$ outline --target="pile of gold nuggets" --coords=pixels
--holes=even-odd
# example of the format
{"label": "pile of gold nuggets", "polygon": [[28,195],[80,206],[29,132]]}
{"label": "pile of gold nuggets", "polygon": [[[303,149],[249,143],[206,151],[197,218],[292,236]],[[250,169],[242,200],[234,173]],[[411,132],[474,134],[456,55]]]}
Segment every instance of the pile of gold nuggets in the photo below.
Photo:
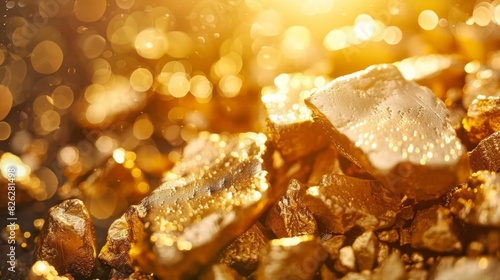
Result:
{"label": "pile of gold nuggets", "polygon": [[[2,259],[9,251],[9,240],[15,240],[16,262],[1,265],[1,279],[326,279],[363,280],[500,279],[500,50],[500,1],[445,4],[415,4],[410,1],[376,1],[365,8],[377,12],[357,11],[355,5],[325,0],[292,1],[286,5],[277,1],[195,1],[187,7],[182,4],[137,3],[133,0],[37,1],[29,5],[21,1],[7,1],[4,24],[7,28],[1,48],[0,123],[0,185],[3,191],[10,190],[9,178],[15,175],[15,204],[1,198],[2,220],[18,219],[15,230],[8,226],[1,231]],[[299,25],[297,20],[313,18],[321,21]],[[14,166],[18,172],[12,176],[6,172]]]}

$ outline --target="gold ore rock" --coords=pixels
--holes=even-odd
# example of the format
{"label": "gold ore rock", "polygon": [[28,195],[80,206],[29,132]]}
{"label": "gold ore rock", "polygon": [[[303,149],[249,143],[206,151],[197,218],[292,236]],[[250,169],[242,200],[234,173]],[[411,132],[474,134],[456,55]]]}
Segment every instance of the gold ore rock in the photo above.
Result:
{"label": "gold ore rock", "polygon": [[312,111],[314,120],[321,124],[338,151],[359,166],[365,169],[378,179],[397,193],[419,200],[428,200],[441,196],[458,183],[464,182],[469,174],[469,169],[466,150],[458,138],[447,117],[447,111],[444,104],[427,88],[406,80],[394,65],[375,65],[364,70],[338,78],[314,93],[305,102]]}
{"label": "gold ore rock", "polygon": [[[136,266],[143,272],[152,273],[162,279],[184,279],[196,275],[204,265],[213,260],[224,246],[250,228],[264,210],[274,202],[270,197],[270,188],[264,168],[264,156],[266,152],[266,135],[256,133],[246,133],[231,135],[200,133],[199,137],[188,144],[184,150],[183,159],[179,162],[166,174],[163,184],[155,190],[138,205],[130,208],[124,219],[109,231],[108,242],[101,253],[102,256],[112,256],[106,248],[130,247],[129,256],[131,265]],[[116,241],[120,244],[108,244]],[[106,263],[113,263],[108,258]],[[116,230],[121,227],[124,231]]]}
{"label": "gold ore rock", "polygon": [[93,270],[96,258],[96,245],[94,228],[88,212],[83,202],[77,199],[72,199],[63,201],[63,202],[50,208],[45,222],[41,232],[36,241],[34,251],[34,262],[41,261],[46,261],[56,269],[59,274],[69,273],[76,277],[89,277]]}

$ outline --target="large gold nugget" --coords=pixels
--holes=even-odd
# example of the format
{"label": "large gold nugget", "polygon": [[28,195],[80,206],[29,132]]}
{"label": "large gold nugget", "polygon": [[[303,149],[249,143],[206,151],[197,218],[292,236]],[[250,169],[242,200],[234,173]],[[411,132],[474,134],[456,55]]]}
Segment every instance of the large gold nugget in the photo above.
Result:
{"label": "large gold nugget", "polygon": [[262,89],[262,101],[265,107],[267,115],[267,125],[271,140],[274,142],[277,148],[285,159],[292,161],[318,150],[325,146],[327,142],[321,131],[320,127],[314,123],[311,112],[304,103],[304,99],[310,96],[311,92],[319,86],[323,86],[326,82],[325,77],[317,77],[300,74],[281,74],[275,80],[275,87],[266,87]]}
{"label": "large gold nugget", "polygon": [[269,242],[267,247],[263,251],[261,261],[257,270],[256,275],[258,280],[271,279],[312,279],[323,263],[329,256],[322,246],[319,238],[312,235],[303,235],[305,236],[276,239]]}
{"label": "large gold nugget", "polygon": [[300,236],[309,234],[313,235],[318,233],[318,228],[315,220],[312,214],[309,210],[303,203],[304,195],[305,197],[306,187],[296,180],[292,179],[284,195],[270,210],[266,219],[266,224],[275,234],[278,238],[287,237]]}
{"label": "large gold nugget", "polygon": [[[128,227],[133,229],[135,224],[143,224],[142,233],[134,233],[129,255],[132,265],[136,265],[143,271],[164,279],[188,278],[196,274],[203,266],[216,257],[217,252],[232,240],[247,230],[267,207],[274,202],[269,199],[269,185],[266,178],[267,172],[263,168],[267,137],[263,134],[245,133],[230,136],[205,133],[201,133],[199,137],[188,144],[184,150],[183,160],[177,163],[171,171],[166,174],[163,184],[140,203],[136,208],[139,220]],[[119,237],[108,237],[108,240],[119,240]],[[135,221],[127,220],[129,224]]]}
{"label": "large gold nugget", "polygon": [[308,208],[327,228],[336,233],[345,233],[356,225],[365,230],[376,230],[389,227],[394,223],[400,206],[400,202],[396,195],[388,191],[376,181],[358,179],[353,177],[331,174],[333,175],[325,175],[319,185],[311,187],[306,191],[304,202]]}
{"label": "large gold nugget", "polygon": [[96,248],[94,228],[88,212],[83,202],[77,199],[66,200],[61,203],[50,208],[45,222],[41,232],[36,241],[34,252],[34,262],[41,261],[46,261],[56,269],[59,274],[69,273],[76,277],[89,277],[93,270],[96,258]]}
{"label": "large gold nugget", "polygon": [[500,130],[500,97],[490,97],[480,96],[474,100],[468,109],[467,115],[463,120],[463,126],[471,143],[478,143],[493,133]]}
{"label": "large gold nugget", "polygon": [[500,197],[500,177],[497,173],[486,171],[479,171],[471,175],[467,184],[465,184],[454,192],[451,197],[450,206],[451,211],[467,223],[484,226],[500,227],[500,209],[499,205]]}
{"label": "large gold nugget", "polygon": [[418,200],[426,200],[436,198],[445,193],[459,182],[465,181],[469,172],[466,150],[457,137],[448,119],[445,106],[430,90],[413,82],[406,81],[396,67],[391,65],[377,65],[355,73],[336,79],[306,99],[306,103],[313,111],[314,119],[320,123],[340,153],[369,172],[387,186],[399,193]]}
{"label": "large gold nugget", "polygon": [[492,134],[488,137],[482,140],[469,154],[470,160],[471,169],[475,172],[481,170],[487,170],[495,172],[500,172],[500,131]]}

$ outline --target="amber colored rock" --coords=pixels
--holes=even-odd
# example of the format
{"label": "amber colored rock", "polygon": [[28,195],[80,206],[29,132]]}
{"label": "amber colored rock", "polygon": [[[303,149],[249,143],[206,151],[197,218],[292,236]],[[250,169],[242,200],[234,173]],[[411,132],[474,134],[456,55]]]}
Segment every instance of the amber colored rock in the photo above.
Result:
{"label": "amber colored rock", "polygon": [[367,171],[397,193],[418,200],[427,200],[439,197],[457,184],[465,181],[469,170],[466,148],[462,145],[448,119],[445,105],[429,89],[404,79],[396,67],[391,65],[374,65],[365,70],[338,78],[314,93],[305,102],[313,112],[314,120],[320,124],[340,153]]}
{"label": "amber colored rock", "polygon": [[339,250],[339,256],[334,265],[334,269],[339,272],[345,274],[350,273],[348,272],[356,271],[356,257],[353,249],[352,246],[345,246]]}
{"label": "amber colored rock", "polygon": [[353,250],[356,258],[357,266],[359,270],[371,270],[375,264],[377,258],[379,246],[379,242],[374,232],[368,231],[357,237],[352,245]]}
{"label": "amber colored rock", "polygon": [[412,236],[411,229],[407,228],[399,228],[399,232],[398,232],[400,237],[399,240],[400,245],[402,246],[410,244],[412,241]]}
{"label": "amber colored rock", "polygon": [[476,258],[464,257],[459,258],[451,257],[441,257],[431,271],[431,274],[428,279],[451,280],[488,279],[491,280],[497,279],[500,274],[500,262],[498,258],[485,256]]}
{"label": "amber colored rock", "polygon": [[228,266],[224,264],[214,264],[203,270],[203,272],[199,275],[197,279],[200,280],[236,280],[245,279],[245,278],[238,274],[235,270]]}
{"label": "amber colored rock", "polygon": [[327,174],[344,174],[343,170],[341,169],[340,162],[338,158],[338,154],[334,148],[330,147],[326,149],[318,152],[314,159],[314,161],[311,173],[308,179],[307,185],[311,186],[312,185],[317,185],[320,181],[322,177]]}
{"label": "amber colored rock", "polygon": [[257,268],[260,257],[260,253],[267,244],[269,240],[268,239],[263,232],[261,224],[258,222],[248,230],[233,241],[220,252],[218,256],[218,262],[228,265],[244,275],[248,275]]}
{"label": "amber colored rock", "polygon": [[88,212],[82,201],[75,199],[70,200],[66,200],[61,203],[50,208],[41,232],[36,241],[34,251],[34,262],[41,261],[46,261],[56,269],[59,274],[69,273],[74,276],[86,277],[90,276],[94,267],[96,259],[96,245],[94,228]]}
{"label": "amber colored rock", "polygon": [[[183,158],[165,175],[164,182],[138,205],[132,209],[137,213],[137,219],[127,219],[129,231],[124,238],[128,239],[127,234],[132,236],[129,255],[132,266],[136,266],[145,273],[154,273],[156,277],[167,279],[189,278],[198,273],[203,266],[215,258],[219,250],[250,228],[264,211],[275,202],[269,195],[272,191],[281,192],[272,189],[267,180],[267,171],[263,169],[267,138],[264,134],[252,133],[244,133],[232,135],[200,133],[199,137],[191,141],[184,149]],[[120,240],[120,236],[108,236],[108,240]],[[137,233],[129,233],[134,229],[139,229]],[[124,233],[115,230],[115,235]]]}
{"label": "amber colored rock", "polygon": [[480,65],[479,61],[474,61],[467,64],[473,69],[466,75],[466,82],[464,87],[464,91],[463,104],[466,109],[472,104],[474,99],[481,95],[486,96],[496,96],[500,97],[500,71],[490,68],[484,65]]}
{"label": "amber colored rock", "polygon": [[478,96],[468,108],[467,115],[463,120],[463,126],[471,143],[478,143],[489,136],[493,133],[500,130],[500,97],[492,97]]}
{"label": "amber colored rock", "polygon": [[319,238],[312,235],[306,235],[304,236],[276,239],[269,242],[262,254],[262,258],[256,273],[256,279],[313,279],[315,274],[321,267],[328,256],[321,245]]}
{"label": "amber colored rock", "polygon": [[36,261],[32,266],[27,277],[27,280],[75,280],[72,276],[68,274],[60,276],[59,275],[56,269],[46,261]]}
{"label": "amber colored rock", "polygon": [[500,131],[493,133],[489,136],[481,141],[469,154],[471,168],[473,172],[481,170],[486,170],[495,172],[500,173]]}
{"label": "amber colored rock", "polygon": [[403,220],[407,221],[413,219],[415,215],[415,211],[413,207],[414,206],[408,205],[410,206],[406,206],[402,207],[400,212],[398,216],[402,218]]}
{"label": "amber colored rock", "polygon": [[387,190],[376,181],[359,179],[342,175],[325,175],[318,186],[310,187],[306,192],[304,203],[317,219],[321,221],[327,228],[336,233],[344,233],[355,226],[359,227],[366,230],[375,230],[389,227],[394,223],[399,208],[400,202],[396,195]]}
{"label": "amber colored rock", "polygon": [[407,279],[407,274],[399,253],[395,252],[390,255],[382,264],[377,272],[373,275],[372,280],[400,280]]}
{"label": "amber colored rock", "polygon": [[278,150],[282,153],[284,158],[288,160],[294,160],[318,150],[325,146],[327,142],[322,133],[322,129],[318,125],[314,123],[310,110],[305,106],[304,101],[317,87],[325,84],[327,80],[323,77],[317,77],[300,74],[281,74],[275,80],[275,87],[266,87],[262,89],[262,95],[261,99],[265,107],[267,118],[267,125],[270,138],[275,144]]}
{"label": "amber colored rock", "polygon": [[391,252],[391,250],[388,244],[384,242],[379,242],[379,245],[377,257],[377,262],[378,264],[382,264],[389,256]]}
{"label": "amber colored rock", "polygon": [[452,194],[449,206],[452,212],[467,223],[477,225],[499,227],[500,225],[500,209],[499,205],[500,197],[500,177],[497,173],[486,171],[478,171],[470,176],[468,183],[463,185]]}
{"label": "amber colored rock", "polygon": [[311,234],[313,235],[318,233],[317,224],[312,214],[303,202],[306,191],[306,187],[296,180],[292,180],[288,186],[287,190],[283,197],[271,208],[266,219],[266,224],[275,234],[278,238],[287,237],[299,236]]}
{"label": "amber colored rock", "polygon": [[397,230],[395,229],[391,229],[389,230],[385,230],[378,233],[377,234],[379,240],[384,242],[393,243],[397,242],[399,239],[399,234]]}
{"label": "amber colored rock", "polygon": [[430,208],[419,211],[416,216],[411,226],[411,246],[418,249],[425,248],[436,252],[459,253],[462,249],[462,245],[458,237],[458,232],[450,212],[448,209],[438,205],[435,205]]}
{"label": "amber colored rock", "polygon": [[329,239],[322,242],[323,248],[327,251],[329,255],[331,260],[335,260],[339,258],[340,250],[343,246],[346,239],[347,238],[343,235],[336,235]]}
{"label": "amber colored rock", "polygon": [[137,206],[131,206],[123,216],[114,221],[109,228],[106,243],[101,250],[98,256],[99,260],[120,272],[128,275],[133,272],[131,261],[129,254],[132,244],[143,238],[144,233],[143,230],[143,225],[138,216],[137,210]]}

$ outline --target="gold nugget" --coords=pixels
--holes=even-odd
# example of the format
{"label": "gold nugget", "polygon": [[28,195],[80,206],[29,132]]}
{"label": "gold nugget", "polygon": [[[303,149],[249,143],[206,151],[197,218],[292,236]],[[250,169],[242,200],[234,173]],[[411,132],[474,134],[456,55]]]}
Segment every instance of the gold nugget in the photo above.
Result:
{"label": "gold nugget", "polygon": [[474,172],[481,170],[487,170],[495,172],[500,172],[500,131],[492,134],[488,137],[484,139],[469,153],[471,168]]}
{"label": "gold nugget", "polygon": [[61,203],[50,208],[49,212],[41,232],[36,241],[34,252],[34,261],[46,261],[56,269],[59,274],[69,273],[76,277],[89,277],[94,267],[96,258],[96,245],[94,228],[88,212],[82,201],[75,199],[70,200],[66,200]]}
{"label": "gold nugget", "polygon": [[320,123],[339,152],[358,165],[362,167],[397,193],[419,200],[426,200],[436,198],[443,194],[458,183],[465,181],[469,171],[466,150],[457,137],[448,119],[445,105],[429,89],[405,80],[396,67],[392,65],[374,65],[365,70],[338,78],[316,92],[305,101],[312,110],[314,119]]}
{"label": "gold nugget", "polygon": [[[216,257],[218,251],[231,241],[246,231],[269,205],[275,202],[269,198],[270,188],[264,168],[264,159],[267,138],[264,134],[248,133],[233,135],[225,135],[201,133],[198,138],[190,142],[184,150],[183,160],[177,163],[171,171],[166,174],[163,184],[146,198],[137,207],[128,209],[137,213],[138,219],[127,219],[128,231],[137,228],[139,232],[127,233],[132,236],[129,253],[131,264],[137,266],[143,271],[164,279],[175,279],[191,277],[197,273],[203,266]],[[120,231],[110,231],[109,235],[119,235]],[[116,236],[108,236],[109,241],[120,238]],[[107,245],[104,249],[111,247]]]}
{"label": "gold nugget", "polygon": [[498,204],[500,200],[500,177],[496,172],[483,171],[479,171],[471,175],[467,184],[465,184],[454,192],[451,197],[450,206],[451,211],[467,223],[484,226],[491,226],[496,227],[500,226],[500,208]]}
{"label": "gold nugget", "polygon": [[435,205],[430,208],[418,212],[411,226],[411,245],[415,248],[423,248],[438,252],[459,253],[462,249],[462,245],[458,237],[458,230],[448,209],[438,205]]}
{"label": "gold nugget", "polygon": [[315,124],[311,115],[311,111],[305,106],[304,99],[310,96],[311,92],[318,87],[323,86],[326,82],[325,77],[317,77],[300,74],[281,74],[275,80],[275,87],[266,87],[262,89],[262,98],[267,114],[267,126],[271,139],[286,160],[295,160],[320,149],[326,145],[326,140],[321,132],[321,128]]}
{"label": "gold nugget", "polygon": [[260,280],[267,279],[312,279],[328,256],[326,252],[321,245],[319,238],[309,235],[278,239],[270,241],[262,254],[261,261],[256,273],[256,279]]}
{"label": "gold nugget", "polygon": [[480,96],[476,99],[475,99],[469,107],[467,112],[467,116],[463,119],[463,126],[471,143],[478,143],[493,133],[500,130],[500,97],[490,97]]}
{"label": "gold nugget", "polygon": [[336,233],[344,233],[356,226],[366,230],[375,230],[389,227],[394,223],[399,207],[400,201],[393,193],[388,191],[376,181],[359,179],[342,175],[335,175],[325,175],[319,185],[308,188],[303,202],[308,208],[327,228]]}
{"label": "gold nugget", "polygon": [[271,209],[266,219],[266,224],[275,234],[279,238],[305,235],[309,234],[313,235],[318,233],[317,224],[312,214],[309,210],[303,203],[304,196],[306,191],[306,187],[296,180],[292,180],[288,186],[288,188],[285,194]]}

